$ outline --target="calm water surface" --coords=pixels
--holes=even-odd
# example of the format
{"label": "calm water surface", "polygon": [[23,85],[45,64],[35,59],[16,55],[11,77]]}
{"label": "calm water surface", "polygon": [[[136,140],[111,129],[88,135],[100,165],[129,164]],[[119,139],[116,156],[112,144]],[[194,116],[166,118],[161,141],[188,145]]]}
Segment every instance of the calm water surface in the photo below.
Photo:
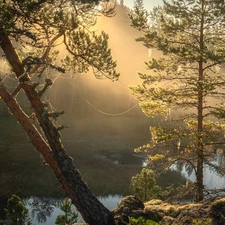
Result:
{"label": "calm water surface", "polygon": [[[25,205],[29,210],[30,214],[30,218],[32,218],[32,224],[35,225],[54,225],[55,223],[56,217],[61,214],[65,214],[60,210],[60,205],[63,200],[63,199],[40,198],[35,197],[32,197],[28,199],[24,199]],[[119,195],[107,195],[109,196],[99,197],[97,198],[110,210],[111,210],[117,207],[117,205],[121,200],[123,196]],[[79,214],[78,221],[79,222],[83,221],[82,217]],[[76,211],[75,207],[74,210]]]}
{"label": "calm water surface", "polygon": [[[63,199],[41,198],[31,197],[33,198],[25,199],[25,204],[27,208],[29,208],[31,218],[34,225],[54,225],[57,216],[64,213],[60,210],[60,205],[63,200]],[[216,174],[211,171],[206,167],[204,170],[204,183],[207,188],[225,188],[225,178],[224,176],[220,176]],[[122,195],[107,195],[109,196],[99,197],[97,198],[110,210],[111,210],[117,207],[118,203],[120,202],[123,197]],[[186,177],[192,181],[195,181],[195,175],[192,173],[188,178],[188,176],[184,169],[181,173]],[[79,222],[83,221],[81,216],[79,214],[78,222]],[[145,165],[145,161],[143,161],[143,166]]]}

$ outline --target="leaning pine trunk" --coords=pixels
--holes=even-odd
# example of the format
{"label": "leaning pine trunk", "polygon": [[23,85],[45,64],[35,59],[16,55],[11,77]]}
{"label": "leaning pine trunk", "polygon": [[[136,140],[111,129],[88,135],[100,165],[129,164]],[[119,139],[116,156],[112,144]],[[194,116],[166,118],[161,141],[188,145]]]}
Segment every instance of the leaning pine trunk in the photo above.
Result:
{"label": "leaning pine trunk", "polygon": [[[0,88],[0,96],[3,100],[11,112],[16,118],[22,126],[37,150],[41,154],[52,169],[61,183],[64,190],[82,216],[85,222],[91,225],[114,225],[114,219],[112,213],[105,207],[99,201],[90,191],[85,183],[82,179],[79,171],[75,168],[71,158],[67,154],[60,140],[58,131],[46,114],[45,107],[40,98],[37,92],[33,87],[29,77],[26,73],[24,67],[19,58],[8,36],[1,33],[0,45],[3,51],[17,78],[21,80],[20,84],[28,99],[29,100],[34,112],[45,135],[46,141],[31,122],[28,117],[20,107],[17,102],[14,96],[9,93],[1,83]],[[20,78],[24,76],[26,76],[24,80]]]}

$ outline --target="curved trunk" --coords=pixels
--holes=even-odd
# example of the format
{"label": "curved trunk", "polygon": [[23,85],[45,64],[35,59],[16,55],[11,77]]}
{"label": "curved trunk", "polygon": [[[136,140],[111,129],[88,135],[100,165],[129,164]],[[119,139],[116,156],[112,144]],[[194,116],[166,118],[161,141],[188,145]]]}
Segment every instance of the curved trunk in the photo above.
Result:
{"label": "curved trunk", "polygon": [[23,65],[18,56],[8,36],[2,33],[1,34],[0,45],[4,53],[16,76],[20,80],[20,84],[28,99],[43,131],[45,135],[45,138],[41,135],[20,107],[15,98],[15,97],[8,92],[3,85],[0,85],[0,96],[8,107],[11,112],[16,118],[25,130],[36,149],[40,152],[54,172],[61,183],[64,190],[84,219],[89,225],[114,225],[114,219],[112,213],[105,207],[99,201],[89,190],[85,182],[83,181],[79,172],[75,167],[71,159],[67,154],[60,140],[60,136],[58,130],[52,123],[40,98],[37,91],[33,87],[29,77],[26,72]]}

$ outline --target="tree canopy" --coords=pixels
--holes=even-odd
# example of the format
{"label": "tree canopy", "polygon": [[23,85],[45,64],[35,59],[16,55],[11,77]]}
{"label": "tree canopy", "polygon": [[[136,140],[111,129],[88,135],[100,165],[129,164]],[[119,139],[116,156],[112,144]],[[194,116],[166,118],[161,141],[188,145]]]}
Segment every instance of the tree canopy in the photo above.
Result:
{"label": "tree canopy", "polygon": [[[112,60],[111,53],[107,43],[108,35],[103,32],[99,35],[90,29],[96,22],[96,16],[102,14],[110,16],[114,15],[114,10],[112,2],[95,0],[67,1],[53,1],[41,0],[39,1],[1,1],[0,23],[1,33],[8,35],[17,43],[17,49],[23,63],[30,74],[36,72],[45,66],[50,66],[62,72],[70,70],[81,73],[88,71],[91,66],[98,78],[106,77],[113,80],[118,78],[119,74],[115,71],[116,63]],[[58,53],[56,46],[62,43],[69,54],[65,58],[61,59],[61,63],[55,61]],[[99,5],[101,1],[101,7]]]}

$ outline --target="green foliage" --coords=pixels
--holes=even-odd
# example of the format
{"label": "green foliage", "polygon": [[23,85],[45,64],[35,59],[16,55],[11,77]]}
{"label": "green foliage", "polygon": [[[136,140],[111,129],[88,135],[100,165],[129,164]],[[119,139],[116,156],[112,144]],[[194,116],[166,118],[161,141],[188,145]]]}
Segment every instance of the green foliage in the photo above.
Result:
{"label": "green foliage", "polygon": [[7,225],[30,225],[32,224],[30,220],[28,210],[24,205],[20,198],[17,196],[16,195],[12,195],[10,199],[9,197],[7,204],[7,208],[5,209],[6,215],[6,220],[3,222]]}
{"label": "green foliage", "polygon": [[[43,0],[24,1],[0,0],[0,26],[1,32],[9,35],[17,44],[17,50],[25,65],[29,73],[37,72],[40,77],[46,68],[54,69],[61,73],[66,71],[73,70],[73,72],[86,73],[91,67],[97,78],[108,78],[112,80],[117,80],[119,75],[116,71],[116,62],[112,60],[111,51],[108,46],[108,36],[104,32],[97,34],[90,28],[96,24],[96,16],[100,14],[113,15],[114,7],[110,2],[97,0],[84,0],[76,1],[58,0],[53,3],[51,1]],[[56,42],[60,39],[60,45],[67,51],[67,55],[60,56],[60,60],[56,60],[59,53]],[[96,6],[101,3],[101,8]]]}
{"label": "green foliage", "polygon": [[[142,217],[140,217],[136,219],[134,218],[130,218],[130,223],[128,224],[133,225],[169,225],[169,223],[156,222],[151,220],[146,220]],[[174,225],[176,225],[175,223]]]}
{"label": "green foliage", "polygon": [[111,55],[111,51],[108,47],[108,36],[106,33],[102,32],[100,36],[93,33],[92,37],[90,37],[90,34],[83,29],[80,29],[69,33],[68,38],[68,42],[67,49],[72,56],[67,56],[62,60],[65,68],[72,68],[74,72],[80,73],[87,72],[90,66],[91,65],[95,74],[97,78],[107,77],[109,78],[114,77],[116,80],[120,75],[115,71],[116,63],[112,59]]}
{"label": "green foliage", "polygon": [[148,23],[148,13],[144,8],[143,0],[135,0],[134,3],[134,12],[131,12],[129,15],[131,19],[131,26],[136,27],[140,30],[146,30],[144,29],[148,28],[147,21]]}
{"label": "green foliage", "polygon": [[200,220],[202,219],[195,219],[197,220],[193,220],[193,225],[211,225],[212,220],[210,219]]}
{"label": "green foliage", "polygon": [[[130,224],[133,225],[168,225],[171,223],[156,222],[151,220],[147,220],[142,217],[140,217],[136,219],[134,218],[130,218]],[[212,219],[194,219],[192,223],[192,225],[210,225],[212,221],[210,220]],[[174,222],[173,225],[176,225]]]}
{"label": "green foliage", "polygon": [[138,197],[141,201],[145,202],[152,199],[156,199],[161,197],[163,193],[158,185],[156,185],[156,181],[154,177],[153,171],[152,171],[147,168],[143,168],[140,174],[136,174],[138,175],[132,177],[130,187],[132,194],[133,194]]}
{"label": "green foliage", "polygon": [[75,212],[73,212],[73,208],[72,201],[68,198],[66,198],[62,203],[60,207],[60,208],[64,213],[64,215],[59,215],[57,216],[55,224],[60,225],[66,225],[64,224],[71,225],[78,221],[77,220],[78,214]]}
{"label": "green foliage", "polygon": [[[199,1],[185,0],[183,1],[175,0],[171,2],[164,1],[163,7],[157,7],[150,13],[145,25],[143,25],[141,0],[134,8],[132,19],[137,29],[141,29],[144,35],[136,40],[143,43],[145,47],[159,50],[159,57],[155,58],[150,58],[146,65],[149,73],[139,73],[142,83],[136,86],[130,87],[131,92],[137,99],[144,113],[149,117],[162,116],[166,119],[162,124],[150,128],[152,139],[149,144],[136,150],[149,153],[150,161],[149,166],[154,169],[160,166],[164,169],[174,163],[183,162],[183,164],[189,172],[194,172],[198,180],[197,182],[198,186],[196,195],[197,201],[202,200],[203,196],[203,179],[201,179],[203,172],[203,163],[220,174],[224,174],[225,170],[224,166],[218,166],[213,160],[215,152],[220,143],[224,142],[225,127],[223,123],[225,112],[225,101],[223,88],[224,84],[224,73],[221,66],[225,63],[225,39],[223,33],[225,26],[225,5],[220,1]],[[176,124],[172,121],[180,121]]]}

